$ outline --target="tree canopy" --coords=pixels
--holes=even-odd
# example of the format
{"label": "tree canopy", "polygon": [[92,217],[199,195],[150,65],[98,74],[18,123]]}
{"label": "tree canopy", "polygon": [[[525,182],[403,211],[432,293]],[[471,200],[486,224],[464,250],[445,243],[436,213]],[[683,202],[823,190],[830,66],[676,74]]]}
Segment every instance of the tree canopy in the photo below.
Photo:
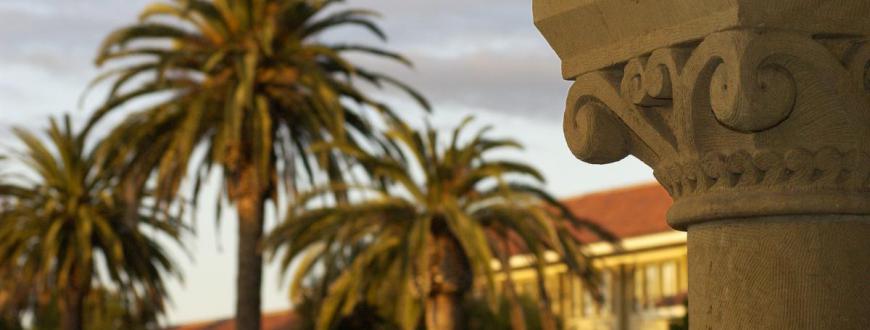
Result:
{"label": "tree canopy", "polygon": [[[291,288],[292,292],[300,292],[306,278],[337,272],[324,291],[324,298],[319,311],[318,329],[327,329],[339,316],[351,314],[357,304],[364,302],[378,307],[381,313],[407,330],[416,327],[422,314],[432,313],[426,300],[440,294],[463,295],[478,281],[495,306],[494,268],[492,263],[499,254],[509,254],[502,241],[534,256],[536,268],[541,272],[545,263],[544,251],[555,251],[574,273],[589,281],[595,281],[585,257],[579,249],[580,242],[566,229],[586,227],[605,235],[597,226],[575,217],[552,197],[536,186],[545,179],[536,169],[521,162],[493,158],[489,155],[503,149],[521,147],[513,140],[488,138],[486,128],[469,137],[462,136],[469,119],[453,131],[444,145],[434,129],[417,131],[397,121],[388,134],[405,152],[402,157],[367,152],[350,145],[332,145],[352,156],[373,176],[371,182],[359,185],[331,186],[310,194],[290,211],[287,219],[274,230],[266,243],[281,257],[281,269],[287,269],[295,260],[299,263]],[[352,201],[330,201],[329,194],[336,189],[349,191]],[[532,180],[531,184],[518,183],[520,177]]]}

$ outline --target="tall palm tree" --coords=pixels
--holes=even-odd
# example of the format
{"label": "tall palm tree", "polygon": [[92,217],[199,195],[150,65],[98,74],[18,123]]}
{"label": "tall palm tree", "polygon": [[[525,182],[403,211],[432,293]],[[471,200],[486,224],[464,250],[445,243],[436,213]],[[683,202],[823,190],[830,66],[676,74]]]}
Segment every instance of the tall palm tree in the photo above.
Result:
{"label": "tall palm tree", "polygon": [[[74,134],[68,117],[61,123],[53,119],[48,130],[48,144],[29,131],[16,129],[15,133],[26,148],[20,155],[20,159],[31,171],[21,179],[7,184],[2,197],[8,201],[0,214],[0,279],[15,278],[19,289],[28,289],[28,295],[41,302],[56,296],[61,316],[61,328],[67,330],[83,329],[84,300],[96,285],[110,285],[123,294],[124,301],[131,306],[147,305],[163,311],[166,294],[164,280],[167,275],[177,275],[174,264],[159,242],[158,237],[178,241],[181,228],[159,214],[137,210],[138,216],[132,221],[126,217],[128,205],[124,202],[115,185],[118,180],[110,169],[97,167],[98,162],[92,148],[88,148],[85,136]],[[20,307],[27,304],[14,304],[6,307]]]}
{"label": "tall palm tree", "polygon": [[[130,192],[147,183],[150,171],[155,170],[158,184],[157,197],[167,205],[177,197],[179,184],[191,167],[200,171],[194,182],[194,195],[198,192],[199,182],[214,169],[220,171],[227,199],[235,206],[239,223],[236,323],[240,329],[259,329],[262,252],[257,248],[262,236],[264,207],[282,189],[293,195],[300,182],[309,185],[318,180],[343,181],[342,156],[335,153],[313,158],[310,145],[327,141],[342,141],[349,144],[370,143],[377,135],[368,122],[369,115],[394,116],[389,107],[368,97],[354,82],[361,81],[380,87],[383,83],[404,90],[426,107],[425,101],[414,91],[392,78],[354,65],[345,57],[349,53],[362,53],[408,63],[401,55],[366,45],[326,42],[321,39],[323,33],[342,26],[361,27],[384,39],[384,34],[369,18],[375,14],[365,10],[324,11],[339,0],[177,0],[153,4],[142,12],[139,23],[118,30],[106,37],[96,63],[119,62],[123,67],[108,72],[96,81],[112,79],[111,91],[104,105],[94,113],[92,123],[131,101],[142,99],[159,100],[156,105],[130,116],[114,130],[108,139],[126,147],[109,149],[113,152],[125,150],[115,157],[128,167]],[[196,157],[194,150],[203,150],[202,157]]]}
{"label": "tall palm tree", "polygon": [[[323,188],[323,193],[334,189],[351,190],[351,203],[331,203],[320,193],[314,192],[289,212],[286,221],[276,227],[267,240],[267,246],[282,258],[282,268],[286,269],[295,261],[298,267],[291,290],[298,290],[306,278],[333,271],[335,260],[346,259],[340,273],[329,285],[319,311],[318,329],[327,329],[334,320],[353,311],[356,304],[364,302],[380,307],[383,313],[405,329],[414,329],[423,313],[426,329],[461,329],[463,317],[460,302],[478,280],[491,299],[495,299],[492,263],[496,255],[525,250],[535,256],[537,270],[542,276],[545,250],[556,251],[575,273],[590,281],[594,280],[577,240],[568,229],[586,227],[603,234],[600,228],[575,217],[552,197],[534,185],[516,183],[519,176],[542,182],[543,178],[534,168],[519,162],[489,159],[488,155],[502,149],[519,146],[515,141],[486,138],[486,129],[467,139],[461,134],[469,119],[455,129],[446,145],[441,146],[436,131],[419,132],[397,122],[388,134],[406,150],[406,158],[371,153],[352,146],[340,145],[336,147],[355,157],[374,177],[375,186],[351,185]],[[504,249],[504,240],[510,241],[511,249]]]}

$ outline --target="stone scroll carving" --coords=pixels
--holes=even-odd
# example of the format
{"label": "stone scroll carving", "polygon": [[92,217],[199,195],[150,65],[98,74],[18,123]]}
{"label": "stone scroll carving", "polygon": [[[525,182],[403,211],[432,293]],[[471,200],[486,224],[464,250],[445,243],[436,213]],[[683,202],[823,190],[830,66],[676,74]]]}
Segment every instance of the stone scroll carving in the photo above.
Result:
{"label": "stone scroll carving", "polygon": [[870,214],[870,43],[867,39],[853,36],[814,37],[798,33],[743,30],[733,30],[714,33],[699,41],[659,49],[612,67],[578,76],[570,90],[564,120],[564,130],[569,147],[579,159],[593,163],[609,163],[633,154],[653,168],[656,177],[676,201],[669,213],[669,223],[680,230],[698,221],[765,215],[828,213]]}

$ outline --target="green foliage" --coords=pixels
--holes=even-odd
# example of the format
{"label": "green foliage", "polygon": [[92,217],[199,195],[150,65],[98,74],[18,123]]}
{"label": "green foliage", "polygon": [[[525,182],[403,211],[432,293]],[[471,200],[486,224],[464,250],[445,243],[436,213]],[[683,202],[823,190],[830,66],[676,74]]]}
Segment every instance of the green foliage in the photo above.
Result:
{"label": "green foliage", "polygon": [[[380,311],[375,307],[365,303],[361,303],[356,305],[350,314],[339,317],[331,327],[331,329],[340,330],[355,330],[359,329],[380,330],[398,330],[400,328],[392,322],[381,315]],[[302,330],[311,330],[316,328],[319,308],[321,301],[313,297],[307,297],[298,304],[294,306],[294,312],[300,316],[300,324],[298,324],[297,329]]]}
{"label": "green foliage", "polygon": [[156,315],[164,311],[167,293],[164,284],[166,275],[177,275],[174,264],[158,241],[158,237],[177,242],[182,230],[170,219],[138,209],[130,210],[117,185],[118,179],[112,168],[100,167],[92,148],[88,148],[85,134],[74,134],[68,115],[61,123],[52,118],[47,141],[28,131],[16,129],[15,133],[25,147],[17,159],[29,167],[30,172],[7,184],[1,194],[5,204],[0,213],[0,282],[5,296],[0,301],[0,312],[15,319],[25,310],[54,296],[81,300],[87,296],[93,286],[107,280],[122,293],[119,298],[127,307],[152,306]]}
{"label": "green foliage", "polygon": [[24,330],[20,320],[18,316],[3,315],[0,319],[0,329],[5,330]]}
{"label": "green foliage", "polygon": [[[505,241],[525,247],[534,258],[536,270],[543,273],[544,251],[556,251],[574,273],[591,282],[596,281],[575,237],[568,232],[570,227],[600,230],[588,222],[576,218],[551,196],[534,185],[516,183],[515,178],[524,177],[540,183],[544,178],[534,168],[519,162],[489,159],[488,154],[503,149],[520,147],[515,141],[488,138],[484,129],[469,137],[462,136],[469,119],[452,132],[451,138],[443,147],[435,130],[417,131],[399,122],[394,122],[387,135],[406,152],[400,155],[371,153],[349,144],[331,145],[352,157],[373,176],[372,184],[331,186],[302,197],[297,205],[289,211],[287,219],[275,229],[267,240],[267,247],[281,257],[281,269],[287,269],[293,261],[299,261],[291,290],[297,298],[304,288],[306,279],[327,274],[328,287],[320,290],[325,296],[319,307],[317,329],[326,329],[363,302],[377,307],[382,314],[405,329],[414,329],[423,311],[423,302],[436,285],[472,286],[461,282],[467,273],[481,285],[491,306],[496,303],[492,262],[497,255],[508,253],[503,247]],[[445,235],[458,244],[463,262],[448,265],[431,259],[440,237]],[[351,201],[329,199],[337,190],[355,198]],[[444,277],[447,284],[433,283],[434,270]]]}
{"label": "green foliage", "polygon": [[[473,298],[465,299],[463,308],[466,312],[466,324],[462,329],[475,330],[513,330],[510,321],[510,304],[508,300],[504,298],[499,300],[499,304],[497,309],[492,309],[485,300]],[[528,295],[523,295],[517,298],[522,309],[523,317],[525,321],[525,329],[532,330],[543,330],[541,322],[542,316],[542,312],[537,301]],[[563,327],[557,325],[558,330]]]}
{"label": "green foliage", "polygon": [[[115,291],[96,287],[88,296],[85,301],[84,329],[106,329],[143,330],[160,329],[154,310],[149,305],[129,306],[124,300],[124,296]],[[34,307],[31,330],[52,330],[60,328],[60,313],[56,296],[46,303]]]}
{"label": "green foliage", "polygon": [[[465,312],[465,320],[462,329],[473,330],[512,330],[510,319],[510,305],[506,299],[500,299],[497,309],[493,309],[486,300],[475,297],[467,297],[463,302],[462,308]],[[338,319],[331,329],[344,330],[368,329],[375,330],[399,330],[398,326],[383,317],[377,308],[364,302],[356,305],[353,312]],[[317,313],[319,304],[318,298],[313,296],[305,296],[299,305],[294,306],[294,310],[300,317],[299,330],[311,330],[316,328]],[[523,295],[518,298],[523,314],[525,322],[525,329],[532,330],[542,330],[541,319],[541,312],[538,302],[529,296]]]}
{"label": "green foliage", "polygon": [[[357,252],[350,251],[345,256],[338,258],[332,258],[325,262],[331,263],[326,267],[322,268],[323,271],[306,274],[304,278],[296,279],[294,285],[298,285],[293,290],[294,312],[300,316],[300,321],[299,329],[309,330],[316,328],[322,305],[324,300],[327,296],[328,286],[341,275],[341,270],[347,267]],[[397,330],[398,328],[394,323],[386,319],[375,306],[363,302],[356,305],[350,314],[337,317],[331,326],[332,329],[366,329]],[[351,249],[357,251],[360,249]]]}

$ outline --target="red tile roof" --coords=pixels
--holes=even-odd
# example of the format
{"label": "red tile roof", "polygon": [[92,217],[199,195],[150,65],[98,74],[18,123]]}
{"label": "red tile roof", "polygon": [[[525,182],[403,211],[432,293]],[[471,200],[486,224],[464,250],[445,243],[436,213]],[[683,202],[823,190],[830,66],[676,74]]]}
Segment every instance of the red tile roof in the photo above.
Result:
{"label": "red tile roof", "polygon": [[[620,239],[657,233],[673,231],[666,223],[666,214],[672,203],[672,199],[664,189],[657,183],[650,183],[583,195],[561,200],[576,216],[590,221],[604,228]],[[592,242],[600,239],[585,231],[578,234],[582,242]]]}
{"label": "red tile roof", "polygon": [[[656,183],[649,183],[640,185],[621,188],[568,198],[561,201],[575,216],[598,226],[619,240],[639,236],[674,231],[666,223],[666,213],[672,204],[672,200],[668,193]],[[528,250],[519,236],[511,234],[507,248],[509,255],[526,254]],[[571,233],[583,243],[590,243],[605,240],[597,235],[587,229],[577,229]],[[490,232],[490,239],[499,239]]]}
{"label": "red tile roof", "polygon": [[[263,314],[261,321],[261,330],[296,330],[299,323],[298,316],[291,311],[282,311],[278,312],[267,313]],[[235,330],[235,319],[224,319],[222,320],[206,321],[186,324],[167,328],[166,330]]]}

